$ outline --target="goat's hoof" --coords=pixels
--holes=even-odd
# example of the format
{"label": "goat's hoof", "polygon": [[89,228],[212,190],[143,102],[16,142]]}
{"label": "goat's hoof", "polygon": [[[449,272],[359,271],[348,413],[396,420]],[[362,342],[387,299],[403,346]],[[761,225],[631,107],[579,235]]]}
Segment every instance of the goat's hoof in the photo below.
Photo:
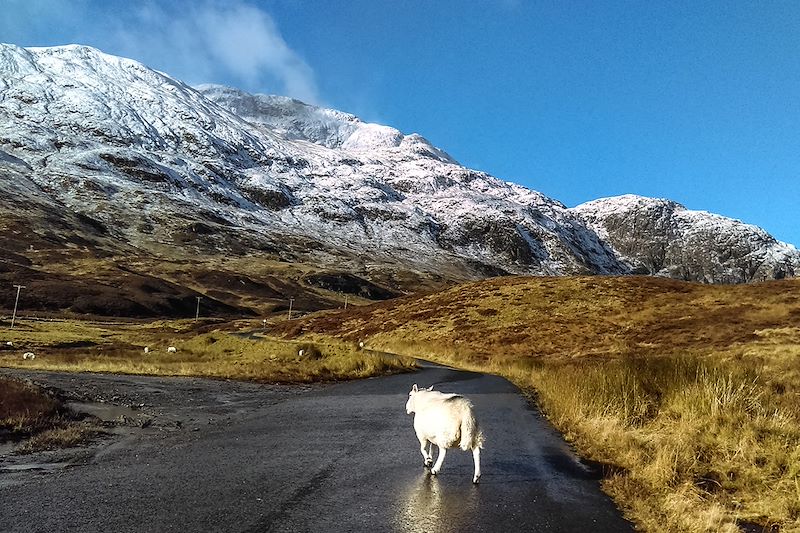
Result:
{"label": "goat's hoof", "polygon": [[431,472],[432,475],[436,475],[438,474],[438,470],[434,469],[432,469]]}
{"label": "goat's hoof", "polygon": [[432,460],[426,460],[424,463],[424,467],[429,468],[432,466],[433,462]]}
{"label": "goat's hoof", "polygon": [[474,477],[472,482],[474,483],[472,484],[479,484],[480,477]]}

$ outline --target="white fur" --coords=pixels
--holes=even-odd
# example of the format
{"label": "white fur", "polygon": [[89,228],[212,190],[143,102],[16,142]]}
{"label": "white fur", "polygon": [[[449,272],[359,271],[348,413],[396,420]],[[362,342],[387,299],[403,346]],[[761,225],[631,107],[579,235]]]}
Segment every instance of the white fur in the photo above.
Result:
{"label": "white fur", "polygon": [[172,346],[171,346],[167,348],[167,352],[170,353],[176,353],[177,351],[176,347]]}
{"label": "white fur", "polygon": [[35,354],[32,352],[26,352],[23,354],[23,358],[24,360],[31,359],[31,360],[35,359]]}
{"label": "white fur", "polygon": [[148,354],[150,351],[149,347],[145,346],[143,350],[145,354]]}
{"label": "white fur", "polygon": [[433,465],[432,450],[433,445],[438,446],[439,452],[436,462],[431,470],[431,474],[436,475],[441,469],[447,448],[460,448],[465,451],[472,450],[475,468],[473,479],[473,483],[478,483],[481,475],[480,466],[480,450],[483,446],[484,438],[474,414],[472,403],[467,399],[457,394],[447,394],[431,390],[434,388],[419,389],[415,383],[409,395],[406,407],[407,414],[415,413],[414,426],[420,445],[420,449],[427,467]]}

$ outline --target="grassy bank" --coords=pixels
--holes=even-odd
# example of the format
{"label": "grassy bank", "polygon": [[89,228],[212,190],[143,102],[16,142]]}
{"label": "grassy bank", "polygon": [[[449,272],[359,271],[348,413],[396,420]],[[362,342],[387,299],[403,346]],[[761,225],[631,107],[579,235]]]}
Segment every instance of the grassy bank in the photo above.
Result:
{"label": "grassy bank", "polygon": [[[64,321],[28,321],[3,334],[13,338],[13,348],[5,347],[0,353],[0,366],[49,370],[103,372],[154,375],[186,375],[277,382],[306,382],[324,380],[352,379],[410,370],[414,367],[412,359],[387,356],[359,349],[353,342],[334,340],[312,343],[267,338],[260,334],[240,334],[237,330],[255,326],[245,321],[237,323],[177,321],[137,322],[94,322],[68,320]],[[35,360],[23,360],[22,354],[28,351],[35,353]],[[168,352],[167,347],[176,347],[175,353]]]}
{"label": "grassy bank", "polygon": [[0,442],[27,440],[21,447],[17,449],[17,453],[26,453],[41,450],[80,445],[98,434],[103,430],[91,422],[82,422],[56,398],[40,387],[13,379],[0,377]]}
{"label": "grassy bank", "polygon": [[505,278],[461,286],[435,294],[380,304],[333,316],[306,320],[282,331],[289,337],[324,335],[346,339],[364,338],[369,346],[407,355],[417,355],[457,366],[502,374],[532,393],[552,422],[574,443],[581,455],[603,466],[603,485],[633,521],[647,531],[689,531],[696,532],[758,530],[800,531],[800,284],[793,281],[734,287],[713,287],[649,278]]}
{"label": "grassy bank", "polygon": [[[781,526],[784,531],[800,530],[800,397],[770,383],[771,372],[762,363],[748,360],[734,363],[714,356],[675,357],[602,361],[549,362],[532,365],[498,364],[491,369],[534,391],[538,402],[556,426],[590,459],[606,465],[604,489],[623,505],[630,516],[648,531],[735,531],[748,522],[762,527]],[[800,383],[792,381],[795,391]]]}

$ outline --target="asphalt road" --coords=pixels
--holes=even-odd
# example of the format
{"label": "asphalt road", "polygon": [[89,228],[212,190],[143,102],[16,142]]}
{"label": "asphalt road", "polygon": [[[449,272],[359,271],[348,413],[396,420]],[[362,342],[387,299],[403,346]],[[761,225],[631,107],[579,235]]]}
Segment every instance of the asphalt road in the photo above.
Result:
{"label": "asphalt road", "polygon": [[[0,457],[0,532],[230,531],[235,532],[297,531],[454,532],[612,532],[633,531],[608,498],[600,492],[596,476],[579,462],[560,438],[509,382],[501,378],[428,366],[418,373],[300,389],[178,378],[102,377],[49,374],[39,374],[40,380],[65,389],[85,387],[118,387],[120,399],[141,395],[150,401],[137,416],[153,416],[146,429],[131,431],[64,461],[46,454],[57,466],[28,471],[20,461],[42,461],[41,457]],[[487,440],[483,455],[481,485],[471,484],[472,454],[451,449],[439,476],[431,477],[423,466],[411,420],[403,408],[412,383],[464,394],[472,399]]]}

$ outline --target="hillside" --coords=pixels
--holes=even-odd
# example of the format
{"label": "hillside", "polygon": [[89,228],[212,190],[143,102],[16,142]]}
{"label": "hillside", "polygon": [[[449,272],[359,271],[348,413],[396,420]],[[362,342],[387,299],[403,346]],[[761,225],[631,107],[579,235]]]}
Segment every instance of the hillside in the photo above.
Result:
{"label": "hillside", "polygon": [[[195,88],[135,61],[78,45],[30,49],[4,44],[0,46],[0,233],[5,254],[0,259],[0,272],[7,281],[46,285],[35,297],[21,302],[27,309],[99,312],[129,316],[184,316],[201,294],[215,313],[264,314],[294,296],[307,301],[306,310],[337,306],[342,292],[365,298],[442,288],[453,283],[506,274],[545,275],[622,274],[644,272],[710,282],[734,282],[793,276],[800,266],[800,252],[748,224],[719,223],[714,228],[717,246],[695,245],[693,228],[707,227],[704,217],[682,218],[681,231],[668,234],[669,253],[644,271],[639,256],[650,254],[648,235],[630,239],[610,229],[584,208],[572,209],[538,192],[463,166],[419,134],[405,134],[389,126],[367,123],[348,113],[316,107],[286,97],[251,94],[232,88],[206,85]],[[83,303],[65,306],[77,292],[83,295]],[[322,287],[307,278],[335,280]],[[637,214],[635,228],[650,214]],[[243,272],[227,267],[232,264],[249,267]],[[117,296],[119,305],[104,311]],[[722,265],[698,270],[694,265]]]}
{"label": "hillside", "polygon": [[454,361],[482,361],[512,359],[615,357],[647,355],[738,353],[747,350],[771,329],[800,328],[800,280],[789,280],[747,285],[707,285],[653,277],[633,276],[629,277],[506,277],[459,285],[444,291],[399,299],[282,324],[283,331],[290,334],[317,333],[364,340],[376,348],[398,349],[408,339],[414,349],[453,357]]}

